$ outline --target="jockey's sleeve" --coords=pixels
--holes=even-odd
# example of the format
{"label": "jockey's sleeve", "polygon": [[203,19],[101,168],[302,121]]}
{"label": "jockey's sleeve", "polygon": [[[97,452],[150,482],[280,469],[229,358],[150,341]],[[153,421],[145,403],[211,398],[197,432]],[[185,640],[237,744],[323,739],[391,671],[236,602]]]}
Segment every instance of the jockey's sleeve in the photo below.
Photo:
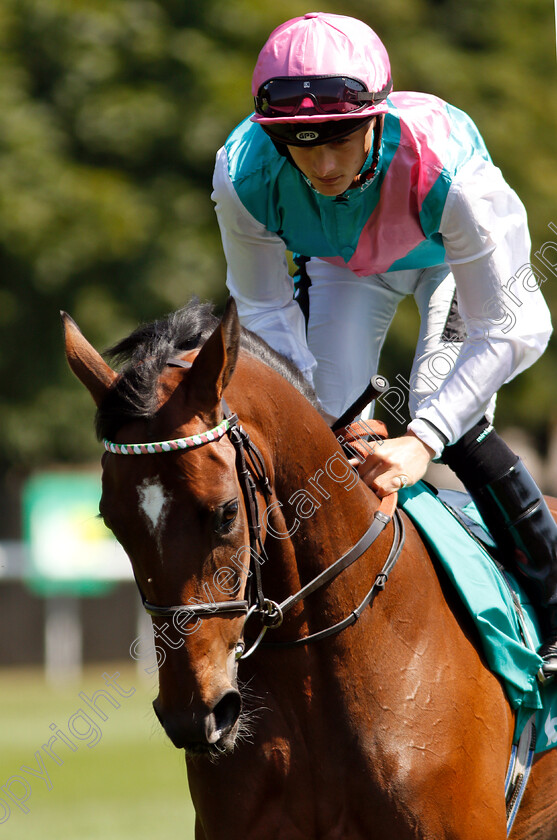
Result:
{"label": "jockey's sleeve", "polygon": [[264,339],[277,351],[288,357],[302,372],[307,379],[312,383],[312,373],[316,366],[316,362],[307,345],[304,318],[300,307],[293,299],[293,281],[289,274],[284,243],[278,235],[269,231],[249,213],[238,197],[229,177],[226,151],[223,147],[218,153],[214,173],[212,198],[214,202],[227,264],[227,286],[237,305],[241,323]]}
{"label": "jockey's sleeve", "polygon": [[465,323],[467,335],[459,355],[447,354],[453,361],[453,367],[437,391],[422,401],[409,428],[426,443],[432,445],[432,426],[442,433],[435,454],[441,454],[443,437],[449,445],[454,443],[483,416],[491,398],[502,385],[530,366],[545,350],[552,331],[550,313],[539,287],[544,278],[539,271],[534,275],[530,258],[530,240],[525,209],[515,193],[505,182],[499,170],[489,162],[473,160],[460,171],[458,179],[452,183],[443,213],[440,228],[448,262],[455,278],[459,311]]}

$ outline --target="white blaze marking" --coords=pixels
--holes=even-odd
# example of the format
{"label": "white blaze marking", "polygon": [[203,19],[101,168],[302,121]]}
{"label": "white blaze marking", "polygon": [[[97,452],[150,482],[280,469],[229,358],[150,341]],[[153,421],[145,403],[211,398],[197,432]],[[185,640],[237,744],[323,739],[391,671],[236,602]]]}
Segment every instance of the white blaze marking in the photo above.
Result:
{"label": "white blaze marking", "polygon": [[163,488],[159,480],[155,479],[150,481],[146,478],[138,488],[138,492],[140,501],[140,508],[148,521],[149,527],[152,533],[156,535],[164,521],[164,509],[167,501],[167,497]]}

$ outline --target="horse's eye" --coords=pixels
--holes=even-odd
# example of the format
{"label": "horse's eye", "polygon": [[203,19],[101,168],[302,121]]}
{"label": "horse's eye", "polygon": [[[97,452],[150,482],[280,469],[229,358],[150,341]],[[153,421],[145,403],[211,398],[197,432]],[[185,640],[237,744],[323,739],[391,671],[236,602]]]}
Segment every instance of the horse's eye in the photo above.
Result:
{"label": "horse's eye", "polygon": [[216,531],[220,533],[227,533],[231,528],[237,516],[238,510],[238,500],[235,499],[224,504],[218,511],[218,518],[216,527]]}

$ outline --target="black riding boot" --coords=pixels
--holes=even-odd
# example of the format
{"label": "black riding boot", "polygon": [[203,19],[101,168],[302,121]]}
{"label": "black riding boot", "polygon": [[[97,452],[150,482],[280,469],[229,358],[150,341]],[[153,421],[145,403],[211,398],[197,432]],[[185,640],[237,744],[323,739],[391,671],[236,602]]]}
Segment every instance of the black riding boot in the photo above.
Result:
{"label": "black riding boot", "polygon": [[455,471],[467,488],[493,537],[501,550],[502,560],[513,571],[513,566],[525,576],[534,607],[537,613],[545,640],[538,653],[544,660],[543,673],[547,677],[557,674],[557,526],[537,485],[524,465],[484,420],[453,446],[446,448],[443,458]]}
{"label": "black riding boot", "polygon": [[531,595],[546,639],[539,652],[545,661],[544,674],[557,673],[557,526],[535,482],[522,462],[518,460],[502,477],[470,493],[497,542],[501,542],[503,550],[513,547],[512,559],[517,568],[529,579]]}

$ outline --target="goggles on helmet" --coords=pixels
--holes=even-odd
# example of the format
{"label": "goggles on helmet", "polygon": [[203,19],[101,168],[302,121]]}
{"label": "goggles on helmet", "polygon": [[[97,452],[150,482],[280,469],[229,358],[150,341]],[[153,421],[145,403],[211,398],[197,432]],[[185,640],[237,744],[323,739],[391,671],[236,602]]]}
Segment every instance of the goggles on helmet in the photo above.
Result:
{"label": "goggles on helmet", "polygon": [[279,77],[270,79],[261,85],[255,98],[255,109],[258,114],[266,118],[281,117],[301,117],[312,114],[330,115],[356,113],[372,104],[384,101],[392,89],[391,81],[379,92],[369,92],[364,83],[357,79],[346,76],[307,76],[305,77]]}

